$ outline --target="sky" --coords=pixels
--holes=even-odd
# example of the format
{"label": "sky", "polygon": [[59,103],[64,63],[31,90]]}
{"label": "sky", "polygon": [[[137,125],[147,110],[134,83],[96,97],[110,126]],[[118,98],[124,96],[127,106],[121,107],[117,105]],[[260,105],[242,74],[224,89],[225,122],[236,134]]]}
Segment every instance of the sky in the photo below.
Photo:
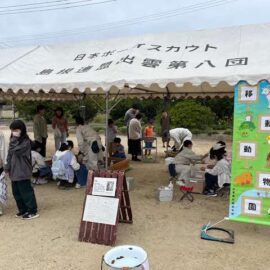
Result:
{"label": "sky", "polygon": [[67,42],[77,42],[82,41],[140,35],[152,33],[175,32],[225,27],[239,25],[266,23],[270,22],[269,16],[270,0],[259,0],[255,1],[241,0],[132,0],[17,0],[0,0],[0,48],[32,46],[32,45],[55,44]]}

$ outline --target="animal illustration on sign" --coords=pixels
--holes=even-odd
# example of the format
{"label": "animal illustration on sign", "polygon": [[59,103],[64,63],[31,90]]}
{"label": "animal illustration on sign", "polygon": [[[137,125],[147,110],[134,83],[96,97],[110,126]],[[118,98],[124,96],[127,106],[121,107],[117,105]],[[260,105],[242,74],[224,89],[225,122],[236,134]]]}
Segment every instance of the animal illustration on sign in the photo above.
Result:
{"label": "animal illustration on sign", "polygon": [[252,182],[252,174],[249,172],[245,172],[238,176],[236,176],[235,181],[236,184],[244,186],[242,185],[250,185]]}
{"label": "animal illustration on sign", "polygon": [[265,95],[268,101],[268,108],[270,108],[270,89],[266,87],[262,89],[262,95]]}

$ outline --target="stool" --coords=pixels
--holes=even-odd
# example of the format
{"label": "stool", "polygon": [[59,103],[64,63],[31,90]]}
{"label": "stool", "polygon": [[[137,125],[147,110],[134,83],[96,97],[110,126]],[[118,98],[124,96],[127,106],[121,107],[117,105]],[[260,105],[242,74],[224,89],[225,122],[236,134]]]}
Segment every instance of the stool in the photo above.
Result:
{"label": "stool", "polygon": [[190,193],[193,191],[193,187],[185,186],[179,186],[180,191],[184,194],[180,197],[179,201],[183,200],[185,197],[191,202],[195,201],[194,200],[194,198],[192,194]]}

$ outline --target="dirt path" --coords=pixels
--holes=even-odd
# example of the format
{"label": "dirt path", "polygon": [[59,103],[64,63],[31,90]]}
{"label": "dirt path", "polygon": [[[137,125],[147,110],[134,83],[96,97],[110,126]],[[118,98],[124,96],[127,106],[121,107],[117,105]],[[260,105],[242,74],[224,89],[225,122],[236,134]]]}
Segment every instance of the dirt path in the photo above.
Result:
{"label": "dirt path", "polygon": [[[196,195],[193,203],[184,202],[178,203],[179,194],[176,190],[175,201],[168,203],[159,203],[156,199],[156,189],[163,184],[167,184],[168,178],[164,163],[164,159],[160,157],[157,164],[131,163],[132,170],[128,172],[128,176],[133,176],[135,180],[135,189],[130,193],[134,219],[134,225],[119,224],[118,230],[117,245],[126,244],[133,244],[141,246],[148,252],[151,270],[178,270],[182,269],[199,270],[235,270],[265,270],[269,269],[269,241],[270,229],[266,227],[229,222],[224,222],[222,226],[235,230],[236,243],[232,245],[200,240],[200,227],[209,221],[217,221],[228,215],[228,198],[207,198],[201,195]],[[32,221],[23,221],[15,218],[16,208],[11,193],[4,216],[0,218],[0,270],[53,270],[57,269],[74,270],[99,270],[101,257],[110,247],[81,243],[77,240],[85,189],[75,190],[58,190],[54,182],[47,185],[34,187],[40,210],[40,218]],[[203,153],[209,149],[214,140],[210,138],[199,139],[194,138],[194,149],[199,153]],[[160,156],[164,150],[160,147]],[[49,143],[53,145],[50,137]]]}

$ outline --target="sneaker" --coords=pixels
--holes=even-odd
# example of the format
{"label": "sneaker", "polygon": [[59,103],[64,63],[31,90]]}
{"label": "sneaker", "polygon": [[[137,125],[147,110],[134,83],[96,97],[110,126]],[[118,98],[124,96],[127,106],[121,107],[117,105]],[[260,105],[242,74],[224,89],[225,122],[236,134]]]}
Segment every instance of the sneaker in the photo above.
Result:
{"label": "sneaker", "polygon": [[26,214],[28,213],[26,212],[27,213],[22,213],[18,212],[15,216],[17,218],[21,218]]}
{"label": "sneaker", "polygon": [[206,192],[205,193],[204,195],[211,197],[216,197],[217,195],[217,193],[211,190]]}
{"label": "sneaker", "polygon": [[24,220],[29,220],[34,219],[39,217],[39,214],[37,213],[33,214],[27,213],[23,215],[22,218]]}
{"label": "sneaker", "polygon": [[76,189],[80,189],[81,187],[81,185],[77,183],[76,183],[75,187]]}
{"label": "sneaker", "polygon": [[36,185],[43,185],[48,183],[49,182],[45,179],[40,178],[36,180],[38,181],[35,182]]}

